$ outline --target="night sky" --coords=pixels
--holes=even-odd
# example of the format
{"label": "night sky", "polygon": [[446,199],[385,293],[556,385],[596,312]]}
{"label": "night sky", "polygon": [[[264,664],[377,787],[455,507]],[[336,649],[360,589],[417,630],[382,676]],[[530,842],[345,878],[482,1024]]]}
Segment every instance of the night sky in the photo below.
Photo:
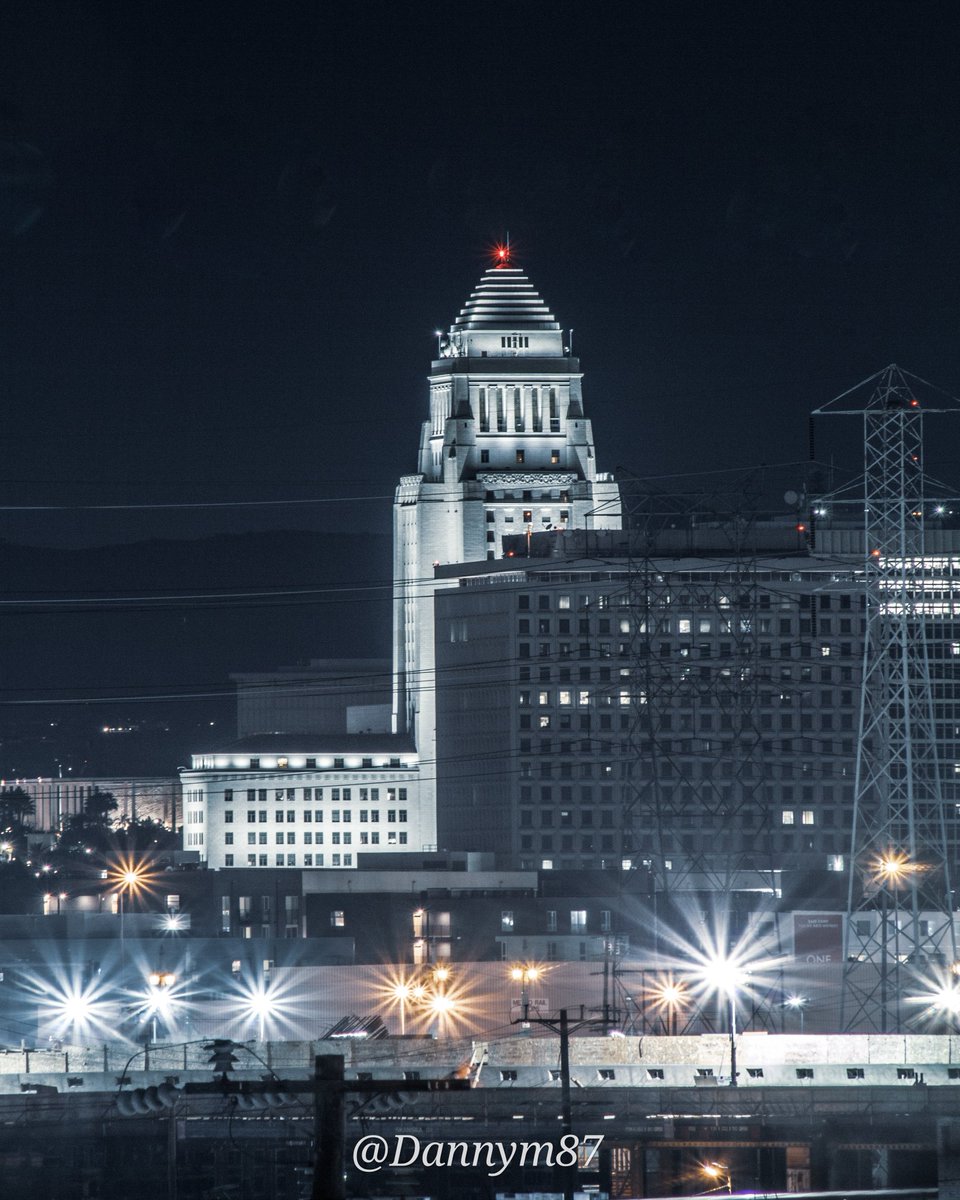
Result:
{"label": "night sky", "polygon": [[[960,159],[956,9],[949,4],[520,4],[178,3],[161,0],[8,3],[0,17],[0,387],[4,460],[0,504],[52,506],[324,500],[300,506],[2,512],[2,540],[67,548],[252,530],[387,530],[396,476],[414,468],[434,330],[451,322],[485,267],[489,248],[509,233],[516,256],[563,326],[573,328],[602,467],[647,476],[803,460],[807,412],[891,361],[960,393]],[[236,669],[311,656],[301,625],[289,639],[222,654]],[[936,475],[953,477],[960,430],[939,432],[927,464]],[[215,682],[186,637],[190,685]],[[230,584],[263,579],[263,566],[239,558]],[[357,579],[384,571],[383,556],[367,562],[358,542]],[[285,559],[276,582],[296,585],[298,565]]]}

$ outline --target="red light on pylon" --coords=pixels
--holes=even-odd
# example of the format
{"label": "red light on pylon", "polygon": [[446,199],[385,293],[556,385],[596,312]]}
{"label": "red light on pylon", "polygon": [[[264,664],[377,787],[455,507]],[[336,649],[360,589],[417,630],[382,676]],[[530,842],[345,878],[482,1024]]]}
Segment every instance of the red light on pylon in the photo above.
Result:
{"label": "red light on pylon", "polygon": [[870,551],[870,557],[875,558],[880,558],[880,550],[875,548]]}
{"label": "red light on pylon", "polygon": [[909,403],[911,408],[919,408],[919,402],[917,398],[912,398]]}
{"label": "red light on pylon", "polygon": [[807,525],[804,523],[797,523],[796,529],[798,533],[804,533],[807,529]]}

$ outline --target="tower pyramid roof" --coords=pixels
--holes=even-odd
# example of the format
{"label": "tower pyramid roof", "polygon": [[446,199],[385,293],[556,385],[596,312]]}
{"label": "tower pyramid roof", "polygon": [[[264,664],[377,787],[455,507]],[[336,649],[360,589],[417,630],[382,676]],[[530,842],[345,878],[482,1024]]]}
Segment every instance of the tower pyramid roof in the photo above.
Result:
{"label": "tower pyramid roof", "polygon": [[559,330],[560,326],[522,270],[516,267],[503,265],[488,268],[452,326],[452,330],[513,330],[522,329]]}

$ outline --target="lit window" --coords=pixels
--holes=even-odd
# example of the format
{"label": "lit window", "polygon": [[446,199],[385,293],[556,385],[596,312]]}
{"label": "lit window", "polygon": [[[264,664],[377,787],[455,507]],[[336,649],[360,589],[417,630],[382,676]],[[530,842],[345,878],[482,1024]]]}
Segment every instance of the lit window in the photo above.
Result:
{"label": "lit window", "polygon": [[801,821],[803,825],[815,825],[815,815],[813,810],[802,810]]}
{"label": "lit window", "polygon": [[341,928],[345,926],[345,915],[344,910],[333,910],[330,915],[330,923],[332,927]]}
{"label": "lit window", "polygon": [[786,826],[791,826],[795,824],[795,814],[793,810],[782,810],[781,815],[781,823]]}

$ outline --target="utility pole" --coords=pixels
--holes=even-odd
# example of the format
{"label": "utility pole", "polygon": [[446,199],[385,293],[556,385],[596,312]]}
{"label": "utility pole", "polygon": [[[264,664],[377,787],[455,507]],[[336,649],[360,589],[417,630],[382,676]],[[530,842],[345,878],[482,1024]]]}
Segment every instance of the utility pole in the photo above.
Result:
{"label": "utility pole", "polygon": [[338,1055],[316,1055],[314,1062],[314,1167],[312,1200],[345,1200],[344,1156],[345,1122],[344,1059]]}
{"label": "utility pole", "polygon": [[[571,1029],[567,1009],[561,1009],[556,1018],[530,1017],[527,1005],[523,1005],[521,1018],[510,1023],[543,1026],[559,1036],[559,1052],[561,1095],[561,1137],[572,1133],[572,1112],[569,1042],[570,1034],[584,1027],[604,1027],[607,1018],[580,1018]],[[561,1174],[563,1200],[575,1200],[577,1166],[560,1168]]]}

